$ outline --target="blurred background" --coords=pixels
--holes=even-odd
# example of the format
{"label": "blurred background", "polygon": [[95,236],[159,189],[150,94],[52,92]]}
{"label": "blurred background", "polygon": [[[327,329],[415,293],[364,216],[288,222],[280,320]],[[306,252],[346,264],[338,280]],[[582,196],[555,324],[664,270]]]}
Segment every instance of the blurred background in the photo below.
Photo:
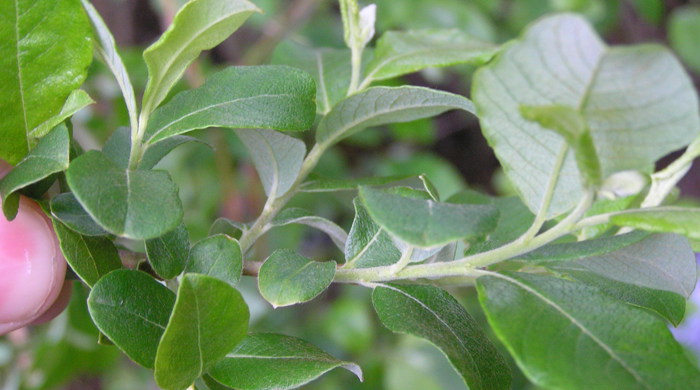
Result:
{"label": "blurred background", "polygon": [[[251,331],[273,331],[303,338],[341,358],[359,363],[366,374],[362,385],[349,373],[338,369],[303,388],[313,389],[457,390],[465,387],[438,350],[420,339],[389,334],[374,316],[367,289],[350,286],[335,286],[311,303],[275,310],[258,296],[255,279],[244,277],[240,286],[251,309]],[[388,30],[427,28],[457,28],[489,42],[502,43],[517,36],[527,24],[545,13],[571,11],[585,15],[610,44],[658,43],[670,46],[686,66],[696,86],[700,88],[700,1],[624,0],[377,0],[377,36]],[[437,118],[368,130],[346,140],[325,155],[315,174],[336,178],[426,173],[444,199],[466,187],[504,196],[512,192],[482,134],[476,119],[461,112],[450,112]],[[156,389],[151,373],[128,361],[115,347],[97,345],[97,334],[85,307],[85,292],[78,283],[69,310],[51,323],[0,340],[0,389],[100,389],[111,390]],[[212,147],[188,143],[160,163],[161,168],[169,170],[180,189],[192,242],[205,237],[213,221],[219,217],[248,222],[258,215],[264,202],[264,193],[245,149],[231,131],[212,130],[196,135]],[[175,92],[200,85],[207,76],[227,65],[253,65],[279,61],[291,41],[318,47],[343,47],[342,28],[336,0],[253,0],[265,13],[254,16],[228,40],[202,57],[188,71]],[[91,0],[112,30],[139,95],[145,86],[147,73],[141,55],[144,48],[157,39],[185,0]],[[128,123],[127,112],[115,81],[106,67],[96,60],[84,89],[98,102],[74,116],[76,138],[86,148],[100,147],[115,129]],[[262,259],[277,248],[296,248],[304,255],[318,259],[343,259],[326,235],[304,227],[286,226],[270,231],[254,249]],[[330,218],[348,230],[353,219],[352,193],[302,193],[289,204]],[[405,78],[402,82],[426,86],[469,96],[472,68],[463,66],[444,69],[431,69]],[[687,344],[689,354],[700,354],[700,317],[692,318],[697,309],[691,306],[687,323],[697,322],[697,327],[678,330],[680,339]],[[700,167],[696,166],[681,183],[680,199],[693,204],[700,195]],[[452,289],[473,316],[484,321],[472,289]],[[516,369],[514,389],[534,389]],[[662,167],[674,158],[670,156],[659,163]]]}

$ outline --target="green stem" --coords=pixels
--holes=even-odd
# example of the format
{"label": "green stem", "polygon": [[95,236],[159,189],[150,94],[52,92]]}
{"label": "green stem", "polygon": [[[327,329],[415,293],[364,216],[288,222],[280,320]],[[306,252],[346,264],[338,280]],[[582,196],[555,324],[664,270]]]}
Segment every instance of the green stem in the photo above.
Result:
{"label": "green stem", "polygon": [[135,170],[138,166],[143,156],[144,151],[143,138],[147,124],[149,119],[148,114],[145,114],[146,111],[142,111],[141,115],[139,117],[138,125],[136,129],[131,128],[131,144],[128,168],[131,170]]}
{"label": "green stem", "polygon": [[251,248],[261,235],[265,233],[268,229],[268,225],[288,202],[299,190],[300,185],[315,167],[328,146],[325,144],[315,144],[304,160],[301,167],[297,178],[288,191],[279,197],[275,198],[268,198],[264,207],[260,215],[249,229],[243,233],[239,241],[241,249],[244,254],[251,249]]}
{"label": "green stem", "polygon": [[408,266],[398,272],[394,272],[393,266],[388,266],[360,269],[338,269],[334,282],[342,283],[377,282],[416,278],[427,278],[466,277],[482,275],[483,271],[477,268],[487,266],[513,258],[543,246],[577,229],[577,222],[591,205],[593,198],[593,191],[588,191],[575,209],[565,218],[553,227],[529,240],[516,240],[503,246],[490,251],[480,253],[450,262],[423,264]]}
{"label": "green stem", "polygon": [[568,144],[564,143],[561,148],[556,160],[553,172],[548,182],[546,191],[543,197],[540,207],[531,227],[525,232],[519,240],[527,241],[533,238],[539,231],[547,220],[547,214],[550,208],[554,193],[568,152]]}
{"label": "green stem", "polygon": [[363,50],[362,48],[352,47],[351,52],[351,65],[352,71],[350,84],[347,92],[347,96],[351,95],[358,91],[358,86],[361,72],[362,62],[362,54]]}
{"label": "green stem", "polygon": [[700,138],[692,143],[681,156],[664,169],[653,174],[651,187],[647,195],[641,205],[642,208],[657,206],[661,204],[676,185],[685,175],[690,168],[694,159],[700,154]]}

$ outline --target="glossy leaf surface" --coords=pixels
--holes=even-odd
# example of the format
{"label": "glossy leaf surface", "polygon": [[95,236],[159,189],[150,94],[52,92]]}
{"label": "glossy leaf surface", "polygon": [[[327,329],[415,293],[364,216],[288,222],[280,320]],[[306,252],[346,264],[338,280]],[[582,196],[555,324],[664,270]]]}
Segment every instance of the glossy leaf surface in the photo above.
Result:
{"label": "glossy leaf surface", "polygon": [[227,283],[232,286],[236,285],[241,277],[242,267],[242,255],[239,243],[234,239],[223,234],[217,234],[203,239],[197,242],[190,251],[185,269],[185,272],[207,275],[218,279]]}
{"label": "glossy leaf surface", "polygon": [[181,273],[184,269],[190,252],[189,235],[187,229],[184,225],[179,225],[178,227],[162,236],[152,239],[146,240],[145,245],[149,263],[155,272],[164,279],[172,279]]}

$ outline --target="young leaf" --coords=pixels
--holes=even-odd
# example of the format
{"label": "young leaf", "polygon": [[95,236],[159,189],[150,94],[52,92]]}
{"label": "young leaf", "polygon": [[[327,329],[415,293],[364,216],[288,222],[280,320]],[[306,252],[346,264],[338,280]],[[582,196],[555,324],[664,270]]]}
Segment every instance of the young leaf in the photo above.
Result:
{"label": "young leaf", "polygon": [[442,67],[465,63],[480,65],[488,61],[498,50],[496,46],[473,37],[459,30],[453,29],[443,30],[431,29],[400,32],[392,31],[387,32],[378,40],[373,59],[367,66],[364,84],[368,84],[372,81],[392,78],[411,73],[427,68]]}
{"label": "young leaf", "polygon": [[350,83],[351,71],[351,54],[349,49],[332,49],[328,48],[316,49],[289,41],[285,41],[278,46],[272,56],[272,63],[292,66],[308,73],[314,78],[317,88],[316,92],[317,112],[323,115],[327,114],[336,103],[345,98]]}
{"label": "young leaf", "polygon": [[179,10],[172,23],[159,39],[144,52],[144,58],[148,68],[149,78],[143,98],[142,111],[149,114],[163,101],[172,87],[180,78],[189,64],[197,58],[202,51],[213,48],[233,33],[255,12],[259,12],[258,7],[246,0],[192,0]]}
{"label": "young leaf", "polygon": [[362,380],[362,372],[359,366],[355,364],[339,360],[306,341],[293,337],[269,333],[255,333],[249,335],[209,371],[210,376],[221,384],[234,388],[244,390],[260,390],[273,389],[282,390],[299,388],[333,369],[340,367],[347,369]]}
{"label": "young leaf", "polygon": [[188,231],[185,225],[181,224],[175,229],[159,237],[145,241],[145,245],[149,263],[155,272],[164,279],[172,279],[182,273],[186,265],[190,250],[189,236]]}
{"label": "young leaf", "polygon": [[148,275],[143,272],[123,269],[113,271],[99,280],[94,286],[88,298],[88,305],[91,317],[99,329],[103,333],[135,362],[147,368],[153,368],[159,341],[165,330],[172,310],[175,303],[175,294]]}
{"label": "young leaf", "polygon": [[474,106],[469,100],[461,96],[420,87],[402,86],[404,87],[373,87],[353,95],[338,103],[320,122],[317,129],[316,139],[318,143],[332,144],[352,135],[366,128],[389,123],[404,122],[435,116],[452,109],[461,109],[474,114]]}
{"label": "young leaf", "polygon": [[80,204],[72,193],[64,193],[56,196],[51,199],[50,207],[52,216],[60,221],[67,227],[83,236],[103,236],[108,234],[105,230],[96,223]]}
{"label": "young leaf", "polygon": [[359,195],[373,220],[388,232],[407,243],[418,247],[427,248],[448,244],[453,241],[485,235],[494,230],[498,216],[498,211],[495,207],[488,205],[459,205],[405,197],[366,187],[360,187]]}
{"label": "young leaf", "polygon": [[97,11],[88,0],[81,0],[83,6],[88,16],[93,27],[94,35],[97,40],[95,47],[98,54],[109,68],[118,84],[122,93],[129,114],[130,122],[130,126],[134,129],[137,125],[137,109],[134,90],[124,63],[119,55],[115,41],[108,27]]}
{"label": "young leaf", "polygon": [[237,135],[248,149],[264,188],[266,195],[271,198],[276,198],[282,196],[289,190],[296,180],[302,165],[306,151],[306,147],[303,141],[275,131],[262,129],[254,130],[248,129],[244,130],[236,130]]}
{"label": "young leaf", "polygon": [[[2,1],[0,5],[0,38],[0,70],[0,112],[4,112],[0,130],[4,140],[0,144],[0,159],[16,164],[27,154],[38,135],[33,134],[40,125],[42,132],[48,130],[41,124],[59,114],[69,95],[83,83],[92,57],[92,46],[89,37],[89,23],[78,1],[37,0],[25,1]],[[59,40],[56,35],[57,30],[61,32]]]}
{"label": "young leaf", "polygon": [[462,377],[465,383],[471,390],[486,389],[509,389],[511,383],[510,370],[507,364],[473,318],[466,311],[452,296],[443,290],[432,286],[385,285],[375,288],[372,297],[373,304],[380,319],[385,326],[394,332],[408,334],[426,339],[439,348],[447,357],[454,368]]}
{"label": "young leaf", "polygon": [[59,125],[53,130],[36,145],[23,160],[19,162],[14,169],[9,172],[0,182],[0,192],[2,195],[3,212],[8,220],[12,220],[17,212],[17,207],[12,210],[9,206],[13,203],[6,200],[18,190],[37,182],[57,172],[61,172],[68,168],[69,162],[70,138],[68,131],[65,125]]}
{"label": "young leaf", "polygon": [[261,295],[276,308],[291,305],[308,301],[314,298],[326,289],[331,283],[335,275],[336,265],[335,261],[317,262],[297,254],[293,251],[281,248],[269,256],[259,271],[258,284]]}
{"label": "young leaf", "polygon": [[563,263],[559,261],[552,264],[552,268],[557,269],[561,268],[588,271],[610,279],[653,289],[670,291],[688,298],[695,287],[697,276],[695,255],[686,238],[673,234],[654,234],[646,237],[640,241],[607,254],[581,258]]}
{"label": "young leaf", "polygon": [[239,239],[244,231],[248,230],[250,226],[247,224],[225,218],[217,218],[211,226],[208,235],[224,234],[235,239]]}
{"label": "young leaf", "polygon": [[700,209],[696,209],[677,207],[656,207],[652,208],[639,209],[624,211],[614,214],[610,218],[610,223],[620,226],[626,226],[653,232],[671,232],[681,234],[693,239],[700,239]]}
{"label": "young leaf", "polygon": [[166,171],[131,171],[120,168],[103,154],[96,151],[89,151],[73,161],[67,171],[66,176],[68,183],[76,198],[87,212],[102,228],[118,236],[135,239],[146,239],[158,237],[175,228],[181,221],[183,212],[177,189]]}
{"label": "young leaf", "polygon": [[314,215],[306,210],[298,208],[288,208],[279,213],[270,224],[270,227],[284,226],[290,224],[301,224],[309,226],[325,232],[330,237],[333,242],[341,251],[344,250],[348,235],[342,228],[333,222],[325,218]]}
{"label": "young leaf", "polygon": [[112,271],[121,268],[122,264],[117,250],[113,243],[108,239],[103,237],[89,237],[83,236],[68,228],[56,219],[53,219],[53,227],[60,244],[61,252],[73,271],[90,287],[94,286],[100,278]]}
{"label": "young leaf", "polygon": [[480,277],[477,281],[479,298],[491,325],[529,378],[537,385],[547,388],[588,389],[679,389],[700,387],[700,372],[686,357],[681,346],[673,339],[664,321],[652,314],[623,304],[592,287],[547,276],[509,273],[505,275]]}
{"label": "young leaf", "polygon": [[166,329],[158,346],[155,362],[155,378],[158,385],[165,390],[181,390],[186,388],[229,352],[245,337],[248,327],[249,313],[248,308],[239,292],[228,284],[217,279],[205,275],[185,274],[181,280],[174,308]]}
{"label": "young leaf", "polygon": [[203,239],[197,242],[190,251],[185,269],[185,272],[189,273],[204,274],[221,280],[233,286],[237,284],[241,276],[242,270],[242,255],[240,246],[236,240],[222,234],[217,234]]}
{"label": "young leaf", "polygon": [[390,265],[396,263],[401,257],[401,252],[397,249],[388,233],[380,226],[374,222],[359,198],[354,198],[353,203],[355,210],[355,215],[345,247],[345,256],[346,262],[344,266],[350,268],[364,268]]}
{"label": "young leaf", "polygon": [[180,93],[154,113],[147,129],[145,138],[152,144],[167,138],[197,129],[212,127],[243,128],[261,128],[291,131],[302,131],[310,128],[315,118],[315,89],[313,81],[309,75],[299,70],[284,66],[256,66],[254,67],[230,67],[209,77],[202,87]]}
{"label": "young leaf", "polygon": [[94,102],[92,98],[84,91],[80,89],[76,89],[71,92],[60,111],[55,115],[45,121],[36,127],[30,134],[33,137],[40,138],[46,136],[50,131],[70,117],[78,111]]}
{"label": "young leaf", "polygon": [[523,118],[520,112],[520,105],[537,106],[559,105],[576,109],[586,121],[599,159],[602,178],[623,170],[652,170],[655,160],[671,151],[685,146],[697,135],[700,128],[697,97],[691,82],[676,59],[666,49],[652,45],[615,48],[606,47],[583,17],[563,14],[541,19],[530,27],[519,41],[509,46],[475,74],[472,93],[485,135],[525,203],[534,213],[540,208],[550,181],[558,177],[548,216],[554,216],[569,210],[581,197],[583,192],[573,153],[568,154],[559,173],[557,167],[560,154],[565,142],[561,136]]}

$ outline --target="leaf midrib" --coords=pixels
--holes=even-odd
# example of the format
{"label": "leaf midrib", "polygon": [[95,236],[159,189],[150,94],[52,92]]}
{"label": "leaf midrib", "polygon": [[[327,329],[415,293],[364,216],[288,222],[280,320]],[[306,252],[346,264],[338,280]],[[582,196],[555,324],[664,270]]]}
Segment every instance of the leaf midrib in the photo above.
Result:
{"label": "leaf midrib", "polygon": [[624,360],[615,353],[615,351],[598,338],[591,332],[573,316],[556,303],[529,286],[517,280],[501,274],[492,273],[490,274],[496,277],[501,278],[523,289],[553,308],[560,313],[592,340],[597,344],[614,360],[637,380],[637,382],[644,386],[644,388],[651,390],[652,389],[633,368],[629,367]]}

